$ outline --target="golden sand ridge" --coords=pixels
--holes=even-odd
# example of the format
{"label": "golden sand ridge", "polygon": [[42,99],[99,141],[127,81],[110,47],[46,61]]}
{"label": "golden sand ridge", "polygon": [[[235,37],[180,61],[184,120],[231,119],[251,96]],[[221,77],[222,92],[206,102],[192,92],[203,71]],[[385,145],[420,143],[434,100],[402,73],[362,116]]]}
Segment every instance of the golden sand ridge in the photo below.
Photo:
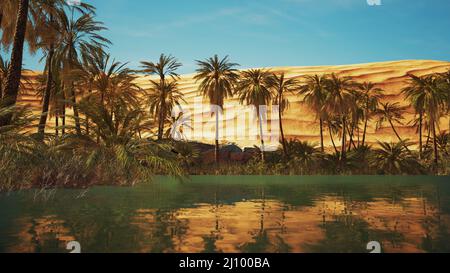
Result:
{"label": "golden sand ridge", "polygon": [[[382,101],[397,102],[404,106],[409,105],[400,92],[407,84],[408,74],[422,76],[437,73],[442,73],[450,69],[450,62],[427,60],[403,60],[399,61],[380,62],[348,65],[326,66],[271,67],[266,68],[273,72],[284,72],[288,78],[300,78],[307,75],[336,73],[340,77],[346,76],[351,77],[357,82],[372,82],[384,90]],[[283,114],[283,122],[286,138],[294,138],[304,141],[320,143],[319,124],[313,112],[302,101],[302,97],[294,94],[288,94],[287,98],[290,103],[290,108]],[[202,98],[197,89],[198,85],[193,78],[194,74],[181,75],[179,82],[179,89],[184,95],[188,105],[192,104]],[[366,142],[374,144],[379,140],[389,142],[398,140],[391,129],[387,127],[376,130],[374,120],[369,125]],[[414,110],[410,108],[404,118],[403,124],[396,124],[399,134],[405,139],[416,141],[416,129],[409,123],[414,117]],[[18,101],[22,104],[30,104],[38,115],[42,99],[35,95],[33,89],[22,93]],[[242,140],[238,137],[224,135],[221,140],[223,144],[232,142],[242,147],[258,145],[259,141],[256,135],[251,139]],[[188,140],[212,143],[214,139],[214,132],[211,127],[204,126],[203,138],[196,137]],[[239,104],[237,98],[225,100],[224,110],[232,117],[237,110],[235,106]],[[145,89],[149,87],[149,77],[140,77],[137,81],[138,85]],[[236,131],[242,134],[251,135],[248,126],[239,123]],[[443,117],[440,130],[448,130],[449,119]],[[332,144],[329,138],[325,138],[325,144],[329,148]],[[54,125],[54,121],[50,119],[48,131]],[[211,115],[207,113],[200,113],[203,117]],[[34,76],[38,73],[30,73]],[[271,123],[270,116],[268,122]]]}

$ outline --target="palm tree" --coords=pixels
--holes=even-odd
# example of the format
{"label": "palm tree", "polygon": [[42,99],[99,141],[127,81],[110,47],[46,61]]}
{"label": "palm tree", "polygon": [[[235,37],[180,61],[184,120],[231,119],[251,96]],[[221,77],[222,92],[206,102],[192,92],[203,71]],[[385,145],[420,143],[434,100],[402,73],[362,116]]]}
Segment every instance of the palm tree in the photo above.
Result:
{"label": "palm tree", "polygon": [[89,117],[96,132],[98,132],[102,140],[99,144],[93,139],[88,136],[76,136],[72,138],[76,143],[80,143],[81,150],[90,147],[87,165],[92,167],[98,165],[106,171],[101,174],[101,178],[107,177],[110,180],[119,182],[124,181],[128,184],[150,179],[152,175],[163,172],[180,177],[182,172],[171,146],[158,144],[152,142],[138,137],[138,132],[149,129],[151,125],[147,113],[134,101],[130,101],[119,95],[111,99],[111,105],[103,105],[98,101],[94,101],[82,99],[79,104],[80,110],[85,116]]}
{"label": "palm tree", "polygon": [[364,125],[362,142],[361,146],[365,146],[368,123],[373,113],[377,110],[381,97],[383,90],[379,88],[376,88],[376,84],[369,82],[364,82],[358,86],[357,91],[361,94],[363,106],[364,116]]}
{"label": "palm tree", "polygon": [[[214,55],[214,56],[203,61],[196,60],[198,67],[194,78],[196,81],[201,81],[198,90],[204,97],[209,99],[209,103],[222,109],[224,104],[224,100],[229,97],[232,97],[234,89],[239,77],[237,69],[238,64],[230,62],[227,55],[223,59],[219,59],[218,55]],[[216,122],[215,147],[215,160],[217,165],[219,162],[219,109],[215,112]]]}
{"label": "palm tree", "polygon": [[348,117],[354,110],[356,106],[356,102],[354,98],[353,89],[355,84],[350,77],[340,77],[333,73],[327,81],[327,93],[325,99],[324,109],[326,113],[339,117],[342,121],[342,139],[341,154],[341,158],[345,158],[346,152],[346,132]]}
{"label": "palm tree", "polygon": [[286,93],[291,92],[291,94],[298,85],[298,81],[294,79],[287,79],[284,72],[279,74],[273,73],[268,79],[268,84],[275,94],[274,102],[272,102],[280,107],[278,112],[279,116],[279,124],[281,137],[281,141],[283,148],[284,155],[287,157],[288,153],[283,127],[282,116],[285,111],[289,108],[289,102],[286,97]]}
{"label": "palm tree", "polygon": [[108,29],[100,22],[95,20],[93,11],[87,13],[81,12],[80,16],[75,19],[75,7],[72,7],[71,18],[64,12],[59,12],[57,20],[59,23],[59,34],[61,40],[55,49],[55,57],[62,65],[64,72],[67,76],[65,80],[66,87],[68,86],[70,93],[69,95],[74,112],[75,122],[75,126],[77,134],[81,135],[81,128],[79,115],[76,100],[75,81],[73,72],[81,67],[80,60],[81,56],[93,51],[98,50],[112,43],[107,39],[99,34],[99,32]]}
{"label": "palm tree", "polygon": [[[47,33],[43,31],[47,15],[52,13],[57,9],[66,5],[65,0],[37,0],[33,1],[25,0],[13,0],[9,1],[2,1],[8,3],[2,3],[2,22],[7,21],[2,27],[2,38],[1,43],[6,47],[12,44],[12,49],[11,53],[10,64],[6,78],[3,95],[4,96],[2,104],[6,107],[16,105],[20,83],[22,76],[22,70],[23,52],[25,41],[27,41],[30,52],[35,52],[38,47],[38,42],[40,38],[45,37]],[[12,117],[7,115],[0,119],[0,126],[9,124]],[[16,19],[14,21],[14,12],[17,11]]]}
{"label": "palm tree", "polygon": [[[43,99],[42,110],[38,127],[38,132],[37,136],[38,140],[43,141],[44,139],[45,130],[48,114],[51,96],[51,91],[53,83],[54,61],[54,53],[55,45],[57,38],[57,29],[58,25],[55,23],[54,16],[54,12],[57,12],[53,10],[48,13],[44,20],[44,25],[40,28],[47,34],[43,36],[41,47],[42,47],[46,56],[46,63],[45,67],[46,79],[46,86],[43,95]],[[58,11],[63,13],[63,10]]]}
{"label": "palm tree", "polygon": [[372,166],[385,174],[395,175],[410,174],[424,174],[425,172],[423,166],[413,157],[409,151],[408,146],[410,144],[401,141],[396,143],[379,142],[380,148],[374,150],[373,155],[371,162]]}
{"label": "palm tree", "polygon": [[[141,71],[150,75],[158,75],[161,81],[157,84],[160,88],[158,92],[160,96],[158,100],[159,106],[152,109],[157,111],[152,113],[159,114],[158,119],[158,140],[163,139],[165,121],[167,116],[171,110],[169,105],[166,105],[166,98],[171,95],[164,93],[169,90],[168,87],[173,88],[173,84],[166,84],[166,79],[169,75],[174,81],[179,78],[179,76],[176,71],[176,70],[183,65],[177,61],[177,59],[170,55],[168,56],[161,54],[158,63],[148,62],[141,62],[143,70]],[[152,80],[152,82],[153,88],[156,86]]]}
{"label": "palm tree", "polygon": [[[438,150],[436,139],[437,136],[436,129],[439,125],[439,121],[446,103],[446,97],[445,90],[441,86],[441,79],[436,75],[431,75],[422,77],[418,77],[413,75],[409,75],[410,79],[410,84],[401,92],[410,100],[412,105],[419,114],[420,116],[419,127],[422,126],[422,116],[426,113],[427,122],[431,127],[431,131],[433,135],[434,155],[435,164],[437,164],[439,159]],[[420,128],[419,133],[421,138],[422,133]]]}
{"label": "palm tree", "polygon": [[448,128],[449,133],[450,131],[450,69],[446,72],[441,74],[440,76],[442,80],[442,89],[444,93],[444,95],[446,99],[446,108],[449,125]]}
{"label": "palm tree", "polygon": [[418,77],[414,75],[410,74],[409,79],[408,86],[403,89],[402,92],[406,99],[410,101],[411,105],[419,116],[417,123],[418,124],[419,140],[419,157],[422,158],[423,146],[423,120],[425,112],[425,108],[424,101],[426,94],[427,84],[429,77],[426,76],[422,77]]}
{"label": "palm tree", "polygon": [[312,76],[308,75],[309,76],[305,76],[306,81],[304,85],[300,88],[300,94],[305,96],[303,100],[315,113],[317,118],[319,118],[320,124],[321,151],[324,152],[324,140],[323,129],[324,121],[327,117],[326,112],[324,112],[324,106],[326,94],[326,90],[328,77],[325,75],[316,75]]}
{"label": "palm tree", "polygon": [[[105,53],[102,48],[97,48],[84,53],[81,58],[82,60],[82,67],[80,73],[81,79],[79,83],[84,89],[88,91],[89,97],[91,99],[96,99],[96,102],[105,105],[108,101],[108,97],[115,92],[114,88],[118,86],[122,89],[126,86],[133,90],[139,89],[131,82],[136,78],[132,75],[132,71],[126,67],[127,63],[118,62],[111,58],[110,54]],[[90,134],[89,117],[86,117],[85,124],[86,122],[86,134]],[[136,94],[126,93],[133,96]],[[99,136],[97,134],[97,140],[99,140]]]}
{"label": "palm tree", "polygon": [[[28,18],[29,0],[20,0],[19,8],[17,15],[17,20],[14,37],[13,48],[11,54],[11,63],[7,73],[6,82],[4,89],[4,95],[2,102],[2,106],[8,107],[16,104],[19,88],[20,81],[22,73],[22,67],[23,51]],[[6,125],[10,124],[13,115],[5,115],[0,118],[0,127]]]}
{"label": "palm tree", "polygon": [[[400,124],[401,125],[404,118],[403,116],[408,108],[407,106],[400,106],[399,103],[393,103],[387,102],[379,104],[382,105],[377,109],[376,113],[378,116],[376,127],[377,130],[382,128],[385,122],[388,122],[394,133],[398,139],[400,143],[406,144],[404,140],[400,136],[395,128],[394,123]],[[405,144],[405,149],[408,151],[410,151],[409,149]]]}
{"label": "palm tree", "polygon": [[263,124],[263,119],[260,107],[261,106],[269,105],[273,98],[273,94],[270,88],[270,83],[268,80],[271,75],[269,71],[258,69],[252,69],[250,70],[241,72],[240,80],[237,87],[237,94],[241,103],[246,103],[247,105],[251,105],[255,107],[257,112],[260,130],[261,152],[261,158],[263,163],[265,160],[265,154],[264,156],[265,149],[264,145]]}
{"label": "palm tree", "polygon": [[183,93],[179,91],[177,81],[173,80],[174,81],[151,81],[151,86],[148,92],[147,99],[147,103],[150,107],[150,112],[153,116],[157,116],[157,114],[163,112],[164,114],[159,116],[159,118],[165,117],[165,121],[158,121],[158,124],[161,124],[158,129],[158,140],[162,140],[162,135],[160,138],[160,128],[164,129],[167,118],[172,112],[174,106],[179,106],[182,102],[186,103]]}
{"label": "palm tree", "polygon": [[[65,13],[65,6],[59,5],[57,1],[53,1],[54,6],[44,11],[38,23],[39,23],[37,27],[39,29],[41,40],[38,46],[43,49],[46,61],[45,74],[46,72],[46,87],[43,93],[43,100],[42,111],[38,127],[38,139],[42,141],[44,138],[45,129],[47,120],[51,95],[51,90],[54,83],[53,79],[55,71],[54,67],[57,67],[58,62],[54,60],[55,47],[60,46],[62,41],[62,36],[59,30],[61,23],[57,21],[65,16],[59,16],[59,13]],[[89,13],[94,11],[92,6],[84,4],[80,4],[79,6],[72,9],[75,9],[83,14]],[[53,0],[47,0],[50,5]]]}

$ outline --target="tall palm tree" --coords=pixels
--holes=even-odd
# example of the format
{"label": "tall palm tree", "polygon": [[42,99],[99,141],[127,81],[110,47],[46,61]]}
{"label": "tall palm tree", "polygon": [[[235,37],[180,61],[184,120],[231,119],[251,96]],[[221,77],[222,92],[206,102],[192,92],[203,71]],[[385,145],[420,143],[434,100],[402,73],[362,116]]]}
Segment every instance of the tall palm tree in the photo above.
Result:
{"label": "tall palm tree", "polygon": [[287,157],[288,153],[286,141],[284,133],[283,126],[282,116],[285,111],[289,108],[289,102],[286,97],[287,92],[293,92],[298,86],[298,81],[292,78],[290,79],[286,78],[285,73],[283,72],[279,74],[273,73],[268,78],[268,84],[270,88],[274,91],[275,97],[273,103],[279,105],[279,112],[278,110],[279,118],[279,124],[281,137],[281,141],[283,148],[284,155]]}
{"label": "tall palm tree", "polygon": [[443,72],[440,76],[442,79],[442,89],[444,93],[444,95],[446,99],[446,108],[448,120],[448,132],[450,132],[450,69],[444,73]]}
{"label": "tall palm tree", "polygon": [[[209,99],[209,103],[222,109],[226,98],[233,96],[234,88],[238,80],[239,76],[237,69],[238,64],[230,62],[229,57],[225,56],[223,59],[219,59],[218,55],[214,55],[214,56],[203,61],[196,60],[198,67],[194,78],[196,82],[201,81],[198,90],[204,97]],[[219,162],[219,110],[215,113],[216,121],[215,148],[215,160],[217,165]]]}
{"label": "tall palm tree", "polygon": [[[79,83],[84,89],[88,91],[89,99],[95,99],[103,106],[108,100],[108,96],[115,92],[112,89],[116,87],[119,82],[123,88],[123,83],[130,84],[130,89],[136,89],[137,87],[130,83],[135,79],[130,69],[126,68],[127,63],[118,62],[111,58],[110,54],[105,53],[102,48],[95,48],[83,53],[81,59],[82,59],[81,63],[82,67],[80,73],[81,79]],[[90,134],[89,117],[86,117],[85,124],[87,134]],[[99,141],[99,136],[97,134],[98,139]]]}
{"label": "tall palm tree", "polygon": [[327,93],[325,98],[325,102],[324,109],[328,114],[336,116],[340,118],[342,122],[342,139],[341,154],[341,158],[345,158],[346,154],[346,139],[347,131],[346,133],[348,117],[354,110],[356,106],[356,102],[354,98],[353,87],[354,89],[355,84],[350,77],[340,77],[333,73],[327,81]]}
{"label": "tall palm tree", "polygon": [[305,77],[305,83],[300,89],[300,94],[305,96],[303,100],[314,112],[316,116],[320,121],[320,125],[321,151],[324,152],[324,138],[323,129],[324,121],[327,117],[326,113],[324,110],[324,105],[326,96],[328,79],[327,75],[309,75]]}
{"label": "tall palm tree", "polygon": [[[376,128],[378,129],[382,128],[385,122],[388,122],[394,133],[398,139],[400,143],[406,143],[400,136],[398,132],[395,127],[394,123],[403,124],[402,121],[404,119],[403,115],[404,115],[408,107],[406,106],[400,106],[399,103],[393,103],[388,102],[384,103],[380,103],[380,107],[377,109],[376,113],[378,117]],[[409,149],[405,144],[405,150],[410,151]]]}
{"label": "tall palm tree", "polygon": [[361,147],[365,145],[368,123],[373,114],[377,109],[382,95],[383,89],[377,88],[375,84],[370,82],[365,82],[357,86],[357,90],[361,95],[363,105],[364,117],[364,125],[362,143]]}
{"label": "tall palm tree", "polygon": [[[37,22],[37,27],[39,31],[40,42],[36,45],[43,50],[46,62],[45,64],[46,82],[46,86],[43,95],[43,99],[42,110],[38,127],[38,140],[43,141],[51,97],[54,73],[54,67],[58,66],[58,62],[54,60],[55,47],[60,46],[62,41],[62,36],[59,30],[61,23],[57,20],[66,17],[58,15],[62,13],[66,12],[65,8],[66,6],[57,1],[50,0],[46,0],[49,8],[43,11],[40,18]],[[93,12],[93,7],[85,4],[81,4],[77,7],[71,10],[75,9],[83,14]]]}
{"label": "tall palm tree", "polygon": [[100,35],[99,32],[107,29],[102,22],[96,21],[94,17],[95,15],[92,11],[87,13],[81,12],[72,7],[70,19],[66,12],[59,12],[59,16],[58,20],[59,24],[59,33],[61,41],[60,42],[55,49],[55,58],[61,62],[66,75],[65,85],[69,89],[70,93],[69,94],[75,117],[75,126],[77,134],[81,135],[81,128],[76,97],[75,80],[73,76],[73,71],[81,68],[80,59],[83,54],[87,54],[87,52],[101,48],[103,48],[111,43],[108,39]]}
{"label": "tall palm tree", "polygon": [[[158,86],[160,87],[159,93],[160,97],[158,101],[160,105],[157,107],[158,121],[158,140],[163,139],[165,121],[169,113],[168,105],[166,105],[166,99],[168,95],[165,92],[170,85],[171,84],[166,84],[166,78],[170,77],[174,80],[180,78],[176,70],[183,65],[174,57],[170,55],[168,56],[161,54],[158,63],[148,62],[141,62],[143,70],[141,71],[150,75],[158,75],[160,79]],[[154,83],[152,81],[153,87],[155,87]]]}
{"label": "tall palm tree", "polygon": [[[64,0],[36,0],[32,1],[26,0],[11,0],[9,1],[2,1],[2,37],[1,41],[2,45],[6,47],[12,45],[10,64],[8,71],[4,88],[4,98],[2,103],[5,107],[16,105],[22,73],[23,51],[25,43],[27,41],[30,52],[35,52],[38,48],[39,39],[46,34],[42,27],[45,22],[46,15],[53,12],[57,8],[67,5]],[[6,115],[0,119],[0,126],[9,124],[11,120],[11,116]],[[16,19],[14,19],[14,13],[17,11]]]}
{"label": "tall palm tree", "polygon": [[[349,119],[348,129],[350,139],[348,148],[348,152],[350,152],[352,147],[356,150],[360,145],[360,123],[363,122],[364,124],[365,108],[364,101],[364,97],[363,93],[362,93],[357,90],[359,84],[356,84],[353,94],[355,102],[355,108],[351,111]],[[355,143],[355,138],[356,138],[358,146]]]}
{"label": "tall palm tree", "polygon": [[444,114],[445,108],[447,101],[446,95],[446,91],[441,85],[441,79],[436,75],[432,75],[427,78],[426,82],[427,82],[425,91],[424,101],[424,105],[428,124],[431,128],[433,137],[434,157],[434,162],[437,166],[439,159],[439,153],[437,139],[440,120],[441,116]]}
{"label": "tall palm tree", "polygon": [[[159,116],[160,118],[164,116],[166,120],[162,121],[160,125],[164,129],[167,118],[172,112],[174,106],[179,106],[182,102],[186,103],[183,93],[179,91],[177,80],[171,81],[151,81],[151,86],[148,91],[147,100],[150,107],[150,112],[153,116],[157,116],[157,114],[163,112],[164,114]],[[158,127],[158,139],[161,140],[159,130],[161,127]],[[160,121],[157,122],[160,124]]]}
{"label": "tall palm tree", "polygon": [[425,113],[426,115],[427,121],[433,135],[434,157],[435,164],[437,165],[439,159],[436,128],[438,128],[440,119],[444,112],[448,100],[445,88],[442,85],[442,79],[437,75],[431,75],[420,77],[409,75],[411,84],[402,91],[411,102],[412,105],[420,115],[419,127],[422,127],[422,118]]}
{"label": "tall palm tree", "polygon": [[417,115],[419,115],[418,121],[419,143],[419,157],[422,158],[423,148],[423,120],[425,113],[425,97],[427,92],[429,77],[427,76],[420,77],[410,74],[409,77],[408,86],[403,89],[402,93],[405,97],[405,98],[409,100]]}
{"label": "tall palm tree", "polygon": [[245,103],[248,105],[252,105],[256,108],[256,112],[257,112],[260,130],[261,152],[261,158],[263,163],[265,160],[265,149],[264,145],[263,124],[263,118],[262,114],[260,110],[260,106],[269,105],[273,98],[273,94],[270,88],[270,83],[268,80],[271,75],[269,71],[258,69],[252,69],[250,70],[241,72],[240,79],[237,88],[237,94],[241,103]]}
{"label": "tall palm tree", "polygon": [[54,52],[55,44],[57,37],[57,24],[55,23],[53,11],[47,15],[47,20],[42,27],[46,33],[42,42],[42,47],[46,56],[45,72],[46,74],[46,86],[43,95],[43,99],[42,110],[39,122],[38,128],[38,132],[37,136],[38,140],[43,141],[44,139],[45,130],[48,114],[50,102],[51,91],[53,83],[53,74]]}
{"label": "tall palm tree", "polygon": [[[11,61],[9,69],[7,74],[5,87],[4,88],[4,95],[2,102],[2,106],[8,107],[16,104],[22,72],[23,51],[24,47],[26,30],[27,26],[29,5],[29,0],[20,0],[19,8],[17,15],[17,22],[15,28],[13,47],[11,54]],[[6,125],[7,125],[11,122],[12,116],[8,114],[1,117],[0,120],[0,127]]]}

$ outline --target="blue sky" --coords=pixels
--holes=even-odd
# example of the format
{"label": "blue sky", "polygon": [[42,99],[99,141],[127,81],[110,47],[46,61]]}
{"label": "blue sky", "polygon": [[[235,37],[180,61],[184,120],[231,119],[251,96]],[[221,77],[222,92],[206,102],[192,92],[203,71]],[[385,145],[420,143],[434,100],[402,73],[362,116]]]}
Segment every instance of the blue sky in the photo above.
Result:
{"label": "blue sky", "polygon": [[[214,54],[229,55],[233,61],[240,63],[243,68],[275,66],[330,65],[406,59],[421,59],[450,60],[450,0],[381,0],[382,6],[369,6],[366,0],[174,0],[167,1],[149,0],[83,0],[97,7],[98,19],[104,22],[109,29],[103,34],[114,42],[109,51],[117,60],[130,62],[130,66],[136,68],[141,60],[154,60],[162,53],[171,54],[177,57],[184,65],[180,72],[189,73],[195,70],[195,59],[203,59]],[[42,65],[37,64],[38,57],[26,56],[24,62],[28,68],[41,69]]]}

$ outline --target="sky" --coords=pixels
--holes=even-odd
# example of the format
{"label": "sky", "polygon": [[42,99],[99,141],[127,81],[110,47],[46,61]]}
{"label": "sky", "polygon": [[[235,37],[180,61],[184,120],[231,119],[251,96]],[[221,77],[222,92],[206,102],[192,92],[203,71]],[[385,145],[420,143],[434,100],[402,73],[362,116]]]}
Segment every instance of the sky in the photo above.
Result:
{"label": "sky", "polygon": [[[157,59],[161,53],[170,54],[178,58],[184,64],[179,73],[191,73],[195,71],[195,60],[204,59],[218,53],[221,56],[229,55],[232,61],[241,64],[241,68],[283,66],[333,65],[411,59],[426,59],[450,61],[450,1],[446,0],[173,0],[167,1],[149,0],[82,0],[97,7],[98,20],[103,21],[108,28],[103,34],[113,42],[108,50],[116,60],[129,63],[132,68],[138,68],[140,61],[152,61]],[[39,55],[33,57],[26,54],[24,61],[27,68],[42,70],[43,65],[38,63]],[[368,2],[378,2],[382,5],[369,5]]]}

